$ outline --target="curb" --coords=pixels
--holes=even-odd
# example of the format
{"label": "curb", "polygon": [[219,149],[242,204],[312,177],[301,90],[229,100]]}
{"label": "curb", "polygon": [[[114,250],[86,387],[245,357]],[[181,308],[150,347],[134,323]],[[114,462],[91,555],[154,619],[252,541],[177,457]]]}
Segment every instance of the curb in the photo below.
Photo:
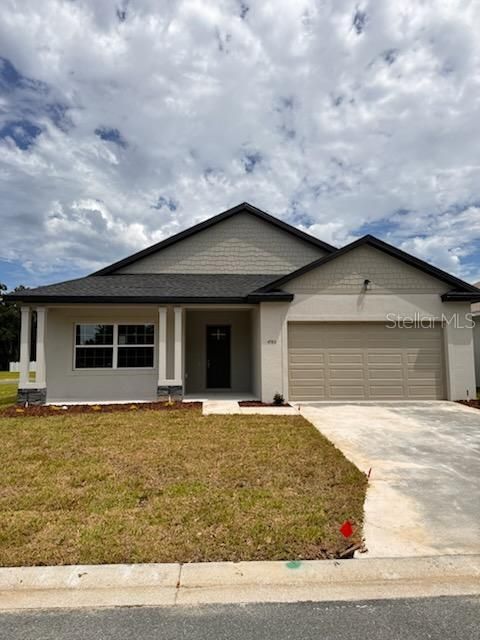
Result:
{"label": "curb", "polygon": [[417,558],[374,558],[361,561],[341,560],[217,563],[108,565],[76,565],[72,566],[0,568],[0,610],[55,608],[179,605],[218,603],[336,601],[480,594],[480,555],[467,556],[441,556]]}

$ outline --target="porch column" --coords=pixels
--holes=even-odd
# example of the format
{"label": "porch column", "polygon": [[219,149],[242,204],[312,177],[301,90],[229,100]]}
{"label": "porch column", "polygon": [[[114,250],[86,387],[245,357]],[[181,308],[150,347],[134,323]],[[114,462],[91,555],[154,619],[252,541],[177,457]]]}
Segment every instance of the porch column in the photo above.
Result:
{"label": "porch column", "polygon": [[37,317],[37,327],[36,350],[36,368],[35,385],[37,389],[42,389],[46,387],[46,371],[45,348],[46,324],[47,309],[43,307],[39,307],[36,309]]}
{"label": "porch column", "polygon": [[[158,357],[158,373],[157,398],[160,400],[181,400],[183,396],[182,367],[182,308],[175,306],[173,315],[174,319],[173,328],[171,325],[172,313],[167,314],[167,307],[159,307],[159,333],[158,342],[159,346]],[[170,377],[167,374],[167,340],[170,341],[170,347],[172,339],[173,337],[173,372],[172,369],[172,362],[169,362],[168,370]],[[170,325],[167,331],[167,319]]]}
{"label": "porch column", "polygon": [[158,388],[162,387],[166,385],[167,371],[167,318],[167,307],[159,307],[159,320],[158,343]]}
{"label": "porch column", "polygon": [[30,344],[31,342],[31,313],[30,308],[26,306],[21,306],[21,321],[20,344],[19,384],[19,389],[24,388],[28,385],[29,381]]}
{"label": "porch column", "polygon": [[183,322],[183,308],[179,307],[175,307],[174,310],[174,382],[176,386],[183,386],[183,374],[182,370],[183,356],[182,348],[183,328],[182,326]]}

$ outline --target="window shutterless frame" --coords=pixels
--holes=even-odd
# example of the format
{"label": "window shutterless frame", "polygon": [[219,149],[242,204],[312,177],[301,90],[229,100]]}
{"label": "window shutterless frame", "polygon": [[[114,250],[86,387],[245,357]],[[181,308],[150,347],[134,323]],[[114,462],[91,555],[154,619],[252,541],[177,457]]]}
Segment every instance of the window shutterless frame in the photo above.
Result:
{"label": "window shutterless frame", "polygon": [[[73,332],[73,359],[72,366],[74,371],[82,372],[87,371],[96,371],[100,372],[113,371],[122,371],[139,370],[144,371],[155,370],[157,363],[157,328],[154,322],[99,322],[93,322],[87,321],[74,323]],[[113,327],[113,342],[110,344],[95,344],[87,345],[77,344],[77,327],[85,325],[98,326],[100,325]],[[112,349],[112,367],[76,367],[76,356],[78,348],[95,349],[103,348]],[[148,344],[119,344],[119,326],[153,326],[153,343]],[[118,366],[118,349],[130,349],[132,348],[148,348],[153,349],[152,366]]]}

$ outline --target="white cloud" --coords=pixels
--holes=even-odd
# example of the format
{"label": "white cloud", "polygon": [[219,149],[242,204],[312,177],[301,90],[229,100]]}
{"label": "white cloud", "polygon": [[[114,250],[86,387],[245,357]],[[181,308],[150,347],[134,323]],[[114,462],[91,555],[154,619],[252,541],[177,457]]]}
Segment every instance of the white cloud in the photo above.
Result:
{"label": "white cloud", "polygon": [[[0,217],[2,224],[1,260],[18,261],[33,271],[32,280],[53,280],[57,274],[88,272],[246,199],[288,221],[302,220],[299,225],[338,246],[368,230],[461,276],[479,280],[480,210],[480,167],[476,131],[479,122],[480,44],[474,29],[480,18],[480,3],[440,0],[424,3],[405,0],[380,0],[361,3],[348,0],[247,1],[153,0],[109,1],[5,0],[0,25],[0,53],[24,78],[17,81],[8,78],[0,88]],[[26,131],[24,121],[41,128],[26,149],[19,148],[14,139]]]}

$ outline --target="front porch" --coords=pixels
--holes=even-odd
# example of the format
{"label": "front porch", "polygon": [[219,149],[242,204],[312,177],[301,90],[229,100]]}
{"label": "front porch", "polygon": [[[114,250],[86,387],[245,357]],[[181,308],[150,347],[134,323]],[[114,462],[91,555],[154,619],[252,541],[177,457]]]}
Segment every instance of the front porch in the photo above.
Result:
{"label": "front porch", "polygon": [[[31,404],[143,402],[167,399],[193,401],[213,399],[251,400],[260,398],[260,344],[259,311],[257,305],[187,305],[183,306],[123,305],[82,305],[39,307],[21,306],[21,320],[20,374],[18,402]],[[32,318],[36,313],[36,330],[33,334],[36,344],[37,370],[33,382],[28,376],[32,334]]]}
{"label": "front porch", "polygon": [[258,314],[256,308],[189,308],[185,309],[184,391],[186,398],[196,398],[211,399],[218,398],[236,400],[258,398],[259,369]]}

